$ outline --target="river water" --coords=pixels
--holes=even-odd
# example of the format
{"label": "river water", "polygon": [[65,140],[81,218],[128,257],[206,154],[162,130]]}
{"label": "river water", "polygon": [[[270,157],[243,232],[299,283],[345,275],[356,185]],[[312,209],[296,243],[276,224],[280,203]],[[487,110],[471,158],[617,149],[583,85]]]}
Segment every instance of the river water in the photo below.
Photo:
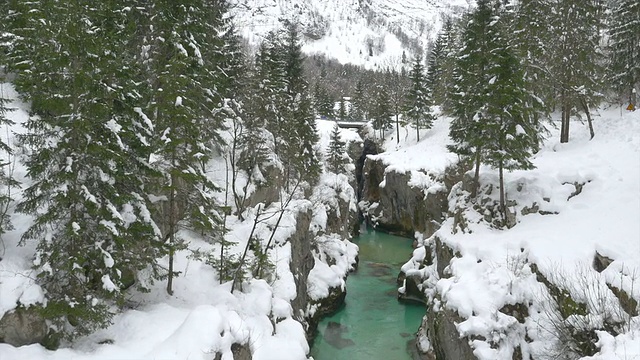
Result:
{"label": "river water", "polygon": [[318,331],[311,354],[315,360],[412,360],[410,351],[414,348],[407,343],[415,338],[414,334],[418,328],[425,311],[424,305],[405,305],[397,301],[397,291],[396,278],[402,264],[411,258],[412,240],[365,229],[354,241],[359,247],[359,270],[349,275],[347,282],[347,295],[344,307],[334,315],[326,318],[319,324]]}

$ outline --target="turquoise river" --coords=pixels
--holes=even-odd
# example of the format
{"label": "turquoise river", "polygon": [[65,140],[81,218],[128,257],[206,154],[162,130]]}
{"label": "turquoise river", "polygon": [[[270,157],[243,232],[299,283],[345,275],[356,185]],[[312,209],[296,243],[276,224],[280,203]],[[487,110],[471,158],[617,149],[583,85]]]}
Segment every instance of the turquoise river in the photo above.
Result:
{"label": "turquoise river", "polygon": [[326,318],[319,324],[318,331],[311,354],[315,360],[411,360],[414,346],[409,345],[409,341],[413,340],[426,308],[421,305],[406,305],[398,302],[396,280],[401,265],[411,257],[412,240],[373,231],[363,230],[358,238],[353,240],[359,247],[359,269],[349,275],[347,282],[347,295],[344,306],[334,315]]}

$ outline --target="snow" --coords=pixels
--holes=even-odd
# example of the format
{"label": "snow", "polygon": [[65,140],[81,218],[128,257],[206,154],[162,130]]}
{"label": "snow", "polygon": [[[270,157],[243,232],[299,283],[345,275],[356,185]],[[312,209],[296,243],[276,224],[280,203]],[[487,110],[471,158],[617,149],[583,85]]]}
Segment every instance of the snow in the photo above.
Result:
{"label": "snow", "polygon": [[[470,0],[435,0],[431,1],[413,0],[396,1],[390,0],[372,0],[366,2],[334,0],[315,1],[293,0],[234,0],[231,10],[235,23],[241,31],[241,35],[247,39],[250,45],[256,47],[265,38],[269,31],[281,28],[283,19],[289,20],[300,25],[303,36],[303,51],[308,54],[323,54],[340,62],[364,66],[369,69],[382,69],[388,67],[400,67],[403,50],[410,59],[417,47],[426,48],[427,42],[435,37],[442,24],[442,15],[460,11],[469,7]],[[413,45],[401,42],[400,37],[408,37]]]}
{"label": "snow", "polygon": [[[449,166],[457,162],[457,156],[449,152],[446,147],[450,142],[448,137],[449,127],[449,120],[441,115],[434,123],[432,128],[428,130],[421,130],[420,142],[417,142],[417,136],[414,128],[406,127],[400,128],[400,138],[396,140],[396,133],[395,129],[387,131],[388,136],[385,139],[383,146],[387,151],[377,155],[369,155],[368,158],[376,161],[380,161],[387,166],[385,172],[393,171],[403,173],[417,171],[436,174],[442,174],[447,166]],[[412,185],[417,185],[421,183],[425,185],[429,185],[429,181],[425,178],[413,180],[413,172],[412,174]]]}
{"label": "snow", "polygon": [[[569,143],[559,144],[559,126],[550,129],[552,134],[532,160],[536,170],[505,172],[505,187],[510,210],[515,212],[517,223],[512,229],[498,229],[483,220],[488,211],[479,212],[467,206],[463,212],[468,228],[466,232],[461,231],[453,218],[447,218],[433,238],[419,240],[426,245],[432,245],[436,236],[457,254],[445,269],[446,278],[439,278],[433,266],[422,267],[426,249],[420,246],[402,269],[408,275],[422,275],[426,295],[437,303],[457,313],[463,319],[456,325],[461,335],[471,336],[474,353],[481,360],[511,359],[513,348],[520,344],[524,353],[546,354],[555,339],[540,327],[553,316],[548,293],[528,264],[535,263],[546,277],[566,288],[575,300],[587,303],[590,315],[586,318],[575,315],[566,321],[586,321],[593,324],[602,323],[604,317],[611,316],[623,319],[627,327],[617,336],[599,332],[599,354],[584,359],[610,360],[640,358],[640,318],[625,317],[607,284],[621,289],[640,301],[640,155],[640,113],[611,108],[600,110],[594,120],[596,137],[590,141],[587,126],[576,122],[571,124],[571,138]],[[446,151],[446,118],[440,118],[419,143],[404,140],[397,145],[394,139],[386,138],[387,152],[371,157],[388,165],[386,171],[411,172],[411,185],[428,189],[446,167],[456,161],[456,157]],[[482,165],[480,170],[481,196],[492,201],[498,201],[498,175],[496,170]],[[521,324],[513,317],[499,311],[505,304],[529,304],[539,312],[531,312],[525,323]],[[455,211],[468,194],[457,185],[449,196],[449,212]],[[591,265],[596,252],[615,260],[601,273],[596,272]],[[521,345],[522,335],[526,333],[533,339],[533,343]],[[521,213],[535,206],[539,208],[526,216]],[[583,184],[580,194],[574,184]]]}
{"label": "snow", "polygon": [[[294,314],[291,301],[297,297],[295,277],[290,268],[292,249],[288,240],[297,228],[296,218],[303,213],[312,213],[315,234],[324,245],[315,255],[315,275],[328,280],[314,285],[315,291],[327,292],[330,285],[344,286],[344,278],[351,269],[357,255],[357,246],[335,234],[326,233],[327,211],[342,200],[351,210],[355,210],[355,194],[346,175],[325,174],[311,201],[296,196],[287,204],[275,203],[257,213],[257,208],[247,209],[244,222],[232,215],[227,218],[226,240],[235,243],[227,249],[227,254],[241,254],[247,243],[255,217],[260,216],[254,236],[264,248],[271,237],[280,213],[284,213],[266,253],[274,267],[268,281],[250,277],[231,294],[231,282],[220,282],[217,270],[203,261],[192,258],[192,249],[219,254],[220,248],[186,231],[178,235],[185,240],[189,248],[175,253],[175,270],[181,273],[174,280],[174,296],[166,295],[164,280],[148,285],[150,292],[144,294],[129,290],[127,308],[114,317],[111,326],[76,340],[55,351],[49,351],[37,344],[16,348],[0,342],[0,359],[60,360],[141,359],[211,359],[218,353],[226,360],[232,359],[231,344],[243,344],[249,347],[254,359],[304,360],[309,351],[304,328],[298,320],[301,314]],[[45,292],[36,282],[36,275],[31,268],[39,259],[32,260],[36,244],[31,242],[17,247],[22,232],[33,222],[31,217],[16,212],[11,218],[16,229],[4,234],[0,242],[0,317],[19,306],[46,304]],[[135,216],[133,207],[141,204],[126,204],[120,212],[108,203],[108,210],[114,221],[104,219],[101,224],[117,233],[116,222],[130,223]],[[28,118],[28,107],[15,99],[10,105],[18,109],[8,115],[17,123],[12,129],[11,136],[25,131],[21,126]],[[227,172],[223,159],[215,159],[211,164],[211,180],[223,183]],[[97,243],[107,267],[118,268],[118,264],[103,244]],[[106,274],[101,277],[102,286],[109,291],[119,290],[111,277]],[[26,168],[19,161],[15,170],[16,179],[25,182]],[[139,109],[135,109],[148,129],[152,129],[151,120]],[[345,141],[359,141],[356,132],[344,131]],[[12,99],[17,97],[11,86],[3,83],[4,90]],[[87,200],[97,202],[96,197],[83,187],[83,195]],[[336,262],[330,267],[318,260],[331,258]],[[150,218],[148,210],[140,207],[141,217]],[[84,230],[75,222],[71,230],[79,233]],[[110,123],[106,127],[116,133],[118,124]],[[14,196],[20,198],[22,189],[15,189]],[[328,145],[328,133],[323,131],[322,137]],[[167,259],[161,259],[160,266],[167,266]],[[251,251],[246,262],[255,260]],[[320,124],[320,128],[330,131],[331,127]],[[49,264],[41,264],[45,272]]]}

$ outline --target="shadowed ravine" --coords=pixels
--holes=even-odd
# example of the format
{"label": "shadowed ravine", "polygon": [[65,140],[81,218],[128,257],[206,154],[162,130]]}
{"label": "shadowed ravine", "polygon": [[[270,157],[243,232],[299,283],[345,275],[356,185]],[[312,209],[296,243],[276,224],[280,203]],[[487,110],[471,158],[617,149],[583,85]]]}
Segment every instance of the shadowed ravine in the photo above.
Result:
{"label": "shadowed ravine", "polygon": [[359,256],[360,261],[358,271],[348,275],[346,305],[338,313],[324,319],[318,326],[318,332],[311,353],[315,360],[412,360],[410,352],[415,346],[408,346],[408,342],[413,340],[425,311],[423,305],[406,305],[398,303],[396,293],[396,277],[401,265],[410,258],[412,240],[372,231],[364,231],[353,241],[360,247]]}

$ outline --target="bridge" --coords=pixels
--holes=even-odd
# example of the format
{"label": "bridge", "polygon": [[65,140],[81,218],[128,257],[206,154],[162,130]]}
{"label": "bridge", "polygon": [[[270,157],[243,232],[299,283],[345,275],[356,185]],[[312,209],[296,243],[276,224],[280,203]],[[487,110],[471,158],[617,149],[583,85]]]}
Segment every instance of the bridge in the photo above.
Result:
{"label": "bridge", "polygon": [[347,121],[336,121],[336,122],[340,128],[351,129],[360,129],[365,126],[367,122]]}

